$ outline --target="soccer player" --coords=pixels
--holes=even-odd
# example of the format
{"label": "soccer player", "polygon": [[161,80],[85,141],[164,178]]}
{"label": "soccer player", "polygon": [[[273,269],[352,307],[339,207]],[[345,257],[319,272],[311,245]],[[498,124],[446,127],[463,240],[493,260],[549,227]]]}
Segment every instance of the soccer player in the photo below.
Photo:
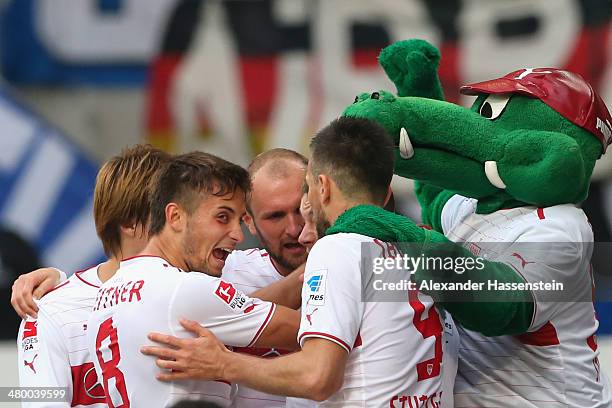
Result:
{"label": "soccer player", "polygon": [[316,225],[313,214],[312,207],[308,199],[308,195],[306,191],[302,197],[300,205],[300,212],[304,220],[304,226],[300,234],[299,238],[299,242],[305,247],[308,254],[312,248],[314,244],[318,239],[318,234],[316,229]]}
{"label": "soccer player", "polygon": [[[281,148],[269,150],[257,156],[248,167],[251,189],[247,197],[247,212],[244,219],[249,229],[259,240],[260,248],[245,250],[234,250],[226,259],[222,274],[224,280],[232,283],[234,287],[248,295],[284,278],[297,269],[302,273],[306,257],[305,248],[298,241],[304,222],[299,210],[307,163],[307,159],[297,152]],[[232,396],[232,407],[292,408],[313,406],[313,402],[300,399],[268,394],[239,385]],[[30,295],[33,289],[44,277],[36,271],[21,278],[15,283],[24,293],[15,291],[12,302],[22,310],[34,311],[23,298]],[[288,353],[291,351],[274,348],[252,347],[237,347],[233,350],[263,357],[273,357]],[[299,292],[285,291],[284,304],[298,309],[301,300]],[[46,269],[50,274],[49,281],[55,283],[56,271]],[[39,286],[35,288],[38,295],[42,295],[44,289]]]}
{"label": "soccer player", "polygon": [[[401,305],[388,302],[361,302],[361,243],[375,243],[371,237],[355,234],[334,234],[319,239],[312,248],[307,260],[302,298],[302,315],[299,338],[302,351],[272,359],[263,359],[229,351],[205,329],[198,328],[204,336],[194,341],[202,347],[176,350],[151,346],[143,347],[142,352],[159,356],[158,366],[173,371],[159,374],[159,379],[172,380],[189,378],[218,379],[240,383],[265,392],[313,399],[337,406],[407,406],[407,401],[437,406],[441,395],[441,349],[442,323],[430,297],[414,293],[411,301]],[[374,123],[360,119],[340,118],[321,130],[311,142],[312,157],[306,176],[311,204],[319,236],[346,210],[362,204],[382,206],[388,195],[393,169],[393,146],[386,132]],[[164,344],[179,345],[171,336],[154,333],[151,338]],[[418,330],[428,326],[428,333]],[[186,322],[186,327],[197,328]]]}
{"label": "soccer player", "polygon": [[[443,369],[442,376],[442,388],[441,407],[453,407],[453,391],[457,372],[458,362],[459,335],[458,330],[450,314],[442,310],[439,310],[443,317],[444,321],[443,345],[442,365]],[[318,239],[318,235],[312,207],[309,202],[307,193],[304,193],[301,202],[300,211],[304,219],[305,223],[299,238],[300,243],[306,247],[308,253]],[[387,202],[385,209],[389,206]]]}
{"label": "soccer player", "polygon": [[[300,202],[307,164],[307,159],[302,155],[292,150],[277,148],[266,151],[255,157],[248,168],[251,185],[251,190],[247,196],[245,221],[251,233],[258,238],[260,248],[233,251],[226,260],[222,275],[224,280],[231,282],[237,289],[249,294],[280,280],[296,270],[302,274],[307,253],[304,246],[297,241],[305,222],[300,212]],[[238,384],[232,397],[232,408],[282,408],[313,407],[315,402],[269,394]],[[242,347],[233,350],[261,357],[275,357],[291,351],[276,348]],[[298,309],[301,301],[299,291],[286,291],[282,303]]]}
{"label": "soccer player", "polygon": [[[245,195],[249,188],[249,174],[240,167],[212,155],[195,152],[174,157],[161,172],[153,193],[149,243],[140,256],[123,260],[117,273],[100,288],[89,323],[88,344],[91,353],[97,355],[94,363],[97,373],[102,379],[109,406],[164,406],[184,398],[203,398],[203,382],[183,381],[162,384],[155,380],[156,367],[153,360],[137,352],[151,331],[165,331],[184,337],[189,334],[179,325],[179,318],[190,318],[212,330],[229,346],[243,346],[297,348],[296,335],[299,324],[299,313],[293,310],[248,297],[231,284],[219,278],[228,255],[243,238],[240,223],[245,211]],[[183,271],[203,271],[189,273]]]}
{"label": "soccer player", "polygon": [[302,193],[302,186],[304,182],[308,161],[304,156],[292,150],[277,148],[266,151],[257,156],[248,167],[251,183],[251,190],[247,200],[247,212],[244,220],[252,234],[258,238],[261,247],[265,248],[270,258],[270,262],[280,275],[286,276],[307,261],[305,247],[299,243],[298,238],[304,225],[304,220],[299,210]]}
{"label": "soccer player", "polygon": [[[94,194],[94,219],[97,233],[109,258],[106,262],[74,274],[39,301],[37,318],[29,317],[22,322],[18,336],[18,357],[20,385],[24,387],[66,387],[68,400],[64,402],[49,403],[45,406],[65,407],[81,406],[106,407],[104,392],[98,380],[93,364],[93,356],[88,352],[85,339],[88,329],[87,323],[99,286],[116,272],[120,259],[134,255],[142,250],[146,243],[147,224],[150,210],[150,201],[148,184],[158,170],[170,157],[166,153],[148,146],[137,145],[108,160],[101,168],[97,176]],[[23,402],[24,407],[41,404]]]}

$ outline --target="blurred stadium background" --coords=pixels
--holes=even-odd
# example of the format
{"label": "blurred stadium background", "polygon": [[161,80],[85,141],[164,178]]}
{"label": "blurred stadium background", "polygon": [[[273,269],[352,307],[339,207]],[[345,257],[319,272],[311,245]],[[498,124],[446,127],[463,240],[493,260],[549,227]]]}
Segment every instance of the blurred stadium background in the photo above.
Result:
{"label": "blurred stadium background", "polygon": [[[104,255],[96,237],[91,215],[93,182],[100,163],[126,146],[145,141],[174,152],[202,149],[244,165],[257,153],[269,147],[286,147],[306,152],[307,139],[321,126],[338,115],[358,92],[393,88],[375,62],[380,49],[391,42],[412,37],[427,38],[442,50],[440,74],[448,100],[468,106],[472,100],[458,96],[460,84],[493,78],[522,67],[552,66],[573,70],[588,79],[612,108],[612,2],[608,0],[120,0],[0,0],[0,289],[1,303],[0,354],[0,385],[17,385],[15,339],[18,321],[10,308],[10,287],[17,275],[41,265],[53,265],[72,272],[100,261]],[[584,205],[599,241],[612,242],[612,160],[609,153],[599,162],[588,201]],[[612,305],[598,301],[602,363],[612,375]],[[418,217],[409,180],[394,180],[397,200],[405,214]],[[595,262],[599,280],[612,273],[610,264]],[[599,299],[612,300],[612,289],[598,287]]]}

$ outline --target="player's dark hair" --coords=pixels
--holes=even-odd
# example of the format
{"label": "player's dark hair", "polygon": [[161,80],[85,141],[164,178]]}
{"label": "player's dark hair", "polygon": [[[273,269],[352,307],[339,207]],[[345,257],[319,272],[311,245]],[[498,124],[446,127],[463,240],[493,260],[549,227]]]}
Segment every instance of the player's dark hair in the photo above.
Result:
{"label": "player's dark hair", "polygon": [[333,121],[317,133],[310,143],[312,172],[315,177],[320,174],[326,174],[334,181],[343,194],[350,198],[359,198],[365,195],[375,203],[382,205],[387,195],[389,185],[393,174],[394,162],[394,147],[391,138],[385,130],[378,124],[369,120],[357,118],[342,117]]}
{"label": "player's dark hair", "polygon": [[247,171],[241,167],[211,154],[196,151],[190,153],[174,156],[160,173],[156,181],[152,196],[151,223],[149,231],[151,236],[159,234],[162,230],[166,221],[165,210],[167,205],[172,202],[179,204],[189,214],[193,213],[203,193],[218,196],[235,193],[246,194],[250,186],[249,177]]}

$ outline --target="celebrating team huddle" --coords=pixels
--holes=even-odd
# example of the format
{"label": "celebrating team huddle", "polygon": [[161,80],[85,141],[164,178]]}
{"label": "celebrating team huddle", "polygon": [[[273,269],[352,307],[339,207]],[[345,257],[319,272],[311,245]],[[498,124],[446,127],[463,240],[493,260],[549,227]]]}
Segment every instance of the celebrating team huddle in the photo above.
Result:
{"label": "celebrating team huddle", "polygon": [[[314,208],[303,191],[307,161],[295,152],[277,149],[261,154],[250,167],[251,174],[221,159],[200,152],[167,158],[152,148],[138,146],[113,159],[101,170],[96,193],[113,199],[102,184],[110,179],[103,177],[109,166],[116,166],[114,184],[134,183],[130,179],[149,161],[164,159],[166,163],[154,174],[137,175],[153,180],[150,223],[133,221],[128,232],[120,214],[114,216],[118,229],[116,245],[104,244],[112,258],[108,262],[76,274],[44,296],[38,304],[38,318],[25,320],[22,330],[35,323],[37,348],[20,352],[24,359],[39,353],[38,372],[21,367],[22,378],[30,384],[41,383],[71,387],[73,404],[84,405],[91,399],[82,384],[69,381],[70,372],[84,373],[94,367],[102,387],[96,390],[109,406],[169,405],[184,398],[198,398],[215,401],[222,406],[314,406],[314,400],[326,400],[341,405],[369,401],[381,406],[395,400],[399,406],[408,398],[436,404],[451,395],[456,363],[446,359],[457,354],[454,350],[444,354],[441,349],[442,321],[437,322],[437,334],[426,341],[412,323],[415,311],[412,302],[399,309],[391,302],[364,310],[360,298],[360,283],[351,276],[358,273],[360,244],[373,239],[356,234],[332,236],[321,239],[311,250],[304,279],[310,282],[315,275],[320,277],[317,288],[301,291],[304,260],[317,235],[325,232],[312,222]],[[255,376],[238,383],[235,391],[226,381],[157,381],[155,360],[139,352],[143,346],[153,345],[146,336],[155,331],[189,338],[178,319],[189,318],[210,329],[225,344],[245,355],[280,358],[267,359],[271,367],[258,367],[246,360],[243,375],[248,367]],[[344,165],[347,171],[383,152],[386,165],[377,177],[346,194],[326,178],[326,188],[333,188],[332,206],[339,208],[353,201],[383,205],[388,197],[392,168],[392,145],[382,129],[364,120],[348,119],[334,122],[316,138],[323,152],[344,137],[337,150],[354,143],[350,138],[358,135],[364,151]],[[73,332],[51,339],[45,326],[64,326],[54,310],[84,290],[91,296],[74,300],[82,305],[78,323],[83,332],[74,348],[86,347],[77,363],[58,360],[72,355],[71,350],[51,355],[43,349],[55,340],[62,345]],[[245,197],[250,208],[246,221],[267,249],[233,250],[243,237],[239,222],[245,214]],[[438,316],[431,299],[422,294],[414,299],[420,316]],[[276,184],[282,197],[266,196],[267,206],[258,198],[260,181],[265,189]],[[419,379],[413,367],[424,361],[433,360],[429,373]],[[393,382],[385,378],[389,367],[395,367],[398,374]],[[60,319],[72,319],[77,314],[66,307]],[[102,275],[110,263],[119,266],[113,275]],[[321,158],[319,164],[331,169],[330,155]],[[308,300],[309,290],[322,294],[314,301]],[[285,224],[278,235],[270,236],[278,224]],[[289,307],[297,308],[302,304],[302,318]],[[442,355],[449,369],[442,373]],[[62,362],[67,375],[58,375]],[[443,380],[447,383],[447,392],[442,392]],[[162,366],[170,360],[161,360],[157,364]],[[128,251],[139,245],[136,254]],[[455,344],[452,337],[444,344]],[[207,273],[184,273],[196,270]]]}
{"label": "celebrating team huddle", "polygon": [[[409,80],[398,85],[398,98],[383,91],[359,95],[345,114],[320,130],[310,142],[310,160],[291,150],[273,149],[256,157],[247,170],[208,153],[196,152],[172,156],[147,146],[137,146],[106,162],[96,179],[94,219],[109,261],[70,276],[53,269],[40,269],[16,280],[12,302],[23,319],[18,338],[21,385],[68,387],[70,400],[62,406],[169,407],[186,400],[208,401],[223,407],[559,407],[610,407],[612,398],[606,375],[599,369],[592,302],[548,302],[530,293],[497,302],[452,302],[441,293],[407,290],[403,302],[366,299],[363,247],[381,248],[379,257],[398,257],[405,249],[401,242],[419,243],[425,254],[437,243],[451,244],[450,256],[472,257],[490,251],[479,279],[494,277],[502,282],[531,282],[554,273],[573,274],[578,291],[591,286],[587,257],[562,264],[546,255],[528,264],[511,244],[494,253],[486,241],[514,243],[538,228],[560,240],[591,242],[592,235],[580,209],[569,205],[531,207],[503,192],[502,201],[487,200],[502,192],[503,167],[488,165],[477,176],[493,183],[472,196],[469,188],[424,183],[416,188],[432,231],[394,213],[390,184],[394,171],[405,170],[442,142],[423,143],[424,135],[394,128],[398,124],[376,110],[406,99],[409,107],[430,101],[408,94]],[[419,270],[412,278],[448,280],[476,279],[474,274]],[[243,238],[243,220],[262,248],[236,250]],[[571,220],[570,238],[560,236],[559,218]],[[469,111],[469,120],[489,120],[486,113]],[[421,112],[440,108],[444,102],[436,101]],[[496,102],[485,97],[478,99],[479,107]],[[603,148],[594,137],[585,146]],[[422,51],[422,43],[403,45]],[[439,174],[432,163],[432,181]],[[448,154],[449,147],[434,154]]]}

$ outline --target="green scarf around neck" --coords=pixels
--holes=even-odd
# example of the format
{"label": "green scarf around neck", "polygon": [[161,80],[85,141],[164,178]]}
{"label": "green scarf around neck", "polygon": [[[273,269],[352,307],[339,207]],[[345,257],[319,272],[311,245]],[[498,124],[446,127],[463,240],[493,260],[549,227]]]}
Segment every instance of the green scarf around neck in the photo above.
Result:
{"label": "green scarf around neck", "polygon": [[[414,251],[414,245],[401,245],[407,243],[423,243],[420,252],[430,256],[456,256],[469,257],[473,255],[459,244],[454,244],[441,233],[420,227],[407,217],[390,212],[373,205],[359,205],[348,209],[338,217],[334,224],[326,231],[326,235],[341,233],[355,233],[378,239],[384,242],[397,244],[402,252]],[[530,292],[515,291],[506,293],[506,301],[491,302],[483,301],[460,302],[449,300],[447,295],[439,292],[428,292],[440,306],[449,311],[455,320],[468,329],[477,331],[488,336],[513,335],[526,332],[529,328],[534,310],[534,305]],[[469,272],[459,274],[452,272],[442,275],[426,270],[417,271],[414,278],[418,286],[424,280],[443,282],[462,282],[469,279],[479,283],[494,280],[510,283],[524,283],[524,279],[505,264],[487,261],[485,270],[477,273]],[[446,245],[436,245],[434,244],[446,243]],[[408,251],[402,250],[408,247]],[[477,292],[474,297],[479,296]]]}
{"label": "green scarf around neck", "polygon": [[421,242],[425,244],[429,242],[448,242],[448,240],[441,234],[420,227],[407,217],[387,211],[380,207],[372,205],[359,205],[348,209],[338,217],[334,224],[326,231],[326,235],[341,233],[355,233],[375,238],[388,243]]}

